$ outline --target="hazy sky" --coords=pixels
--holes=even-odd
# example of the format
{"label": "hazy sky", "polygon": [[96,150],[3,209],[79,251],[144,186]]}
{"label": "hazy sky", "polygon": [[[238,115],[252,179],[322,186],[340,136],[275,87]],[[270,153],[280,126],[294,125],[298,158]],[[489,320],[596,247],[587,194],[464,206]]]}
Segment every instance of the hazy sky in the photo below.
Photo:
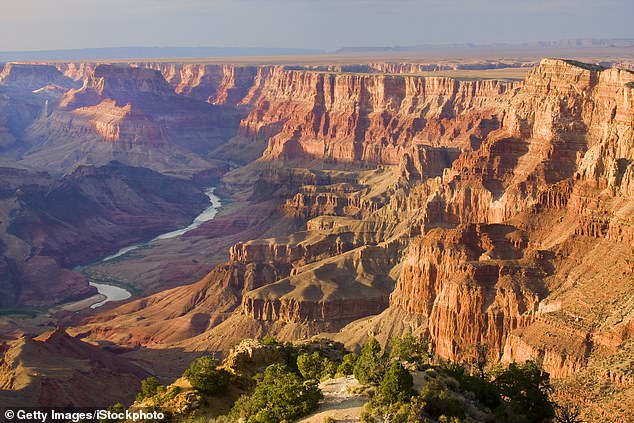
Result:
{"label": "hazy sky", "polygon": [[634,38],[634,1],[627,0],[373,0],[0,0],[0,51],[98,47],[145,46],[295,47],[334,49],[345,46],[403,45],[445,43],[463,43],[516,42],[590,37],[601,38]]}

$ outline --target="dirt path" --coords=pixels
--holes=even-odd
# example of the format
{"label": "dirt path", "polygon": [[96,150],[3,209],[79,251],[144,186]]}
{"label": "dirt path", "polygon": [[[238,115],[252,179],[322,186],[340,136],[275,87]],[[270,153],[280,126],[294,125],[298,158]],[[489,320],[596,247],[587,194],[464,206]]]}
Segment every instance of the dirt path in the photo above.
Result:
{"label": "dirt path", "polygon": [[333,419],[337,422],[360,422],[360,413],[367,399],[360,395],[348,393],[348,388],[358,386],[358,381],[352,376],[340,377],[342,378],[330,379],[319,384],[324,397],[320,402],[317,410],[309,416],[299,421],[302,423],[323,423],[325,418],[329,417]]}

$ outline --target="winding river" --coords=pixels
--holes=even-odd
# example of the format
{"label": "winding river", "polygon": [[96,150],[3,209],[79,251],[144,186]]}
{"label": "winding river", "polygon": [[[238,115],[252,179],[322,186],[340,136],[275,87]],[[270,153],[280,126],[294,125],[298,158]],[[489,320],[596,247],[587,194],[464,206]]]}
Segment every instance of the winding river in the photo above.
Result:
{"label": "winding river", "polygon": [[[133,251],[154,241],[169,239],[178,237],[197,228],[203,223],[213,219],[216,215],[221,206],[221,201],[214,193],[216,187],[212,187],[205,190],[205,194],[209,197],[210,206],[194,219],[194,221],[187,227],[162,234],[148,241],[143,242],[124,247],[115,253],[102,259],[99,263],[103,263],[125,255],[130,252]],[[91,308],[96,308],[112,301],[120,301],[131,297],[131,293],[120,287],[91,281],[89,284],[97,289],[99,293],[106,298],[101,301],[91,305]]]}

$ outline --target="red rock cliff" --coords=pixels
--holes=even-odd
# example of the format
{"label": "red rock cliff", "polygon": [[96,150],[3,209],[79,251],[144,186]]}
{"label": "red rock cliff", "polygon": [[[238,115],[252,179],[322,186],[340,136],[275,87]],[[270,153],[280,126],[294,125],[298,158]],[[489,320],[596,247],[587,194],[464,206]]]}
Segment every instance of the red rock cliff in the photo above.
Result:
{"label": "red rock cliff", "polygon": [[260,95],[254,109],[242,123],[243,133],[271,137],[264,158],[322,158],[347,162],[362,160],[373,163],[397,164],[405,151],[413,144],[448,145],[465,148],[476,148],[489,132],[498,128],[504,108],[517,88],[517,84],[494,81],[462,82],[447,78],[434,78],[357,74],[339,74],[305,71],[296,71],[272,68],[263,83]]}

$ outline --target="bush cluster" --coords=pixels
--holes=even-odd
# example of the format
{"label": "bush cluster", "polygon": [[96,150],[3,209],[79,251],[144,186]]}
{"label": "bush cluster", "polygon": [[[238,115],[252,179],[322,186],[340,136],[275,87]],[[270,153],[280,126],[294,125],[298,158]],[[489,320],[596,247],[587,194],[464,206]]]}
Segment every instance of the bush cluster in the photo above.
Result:
{"label": "bush cluster", "polygon": [[[355,367],[355,374],[361,383],[378,386],[362,414],[362,422],[378,422],[411,423],[434,419],[440,422],[461,423],[467,416],[468,398],[476,399],[479,407],[495,415],[495,421],[511,423],[535,423],[550,422],[555,416],[555,410],[549,398],[550,387],[548,374],[531,361],[521,364],[512,363],[507,367],[498,366],[489,373],[482,372],[480,365],[476,375],[468,374],[463,366],[453,362],[442,362],[438,365],[430,365],[427,353],[427,343],[408,335],[390,340],[390,353],[382,351],[376,339],[370,339],[364,347]],[[408,369],[412,366],[425,371],[422,375],[427,382],[418,394],[413,389],[412,377]]]}
{"label": "bush cluster", "polygon": [[226,370],[219,368],[220,362],[212,356],[203,356],[193,361],[188,369],[185,371],[184,376],[190,383],[193,387],[201,392],[208,394],[213,394],[225,391],[229,383],[230,375]]}
{"label": "bush cluster", "polygon": [[296,373],[284,366],[274,364],[266,368],[265,372],[257,377],[257,385],[252,395],[244,395],[237,400],[230,413],[230,417],[249,423],[265,423],[291,421],[308,414],[316,408],[322,396],[317,381],[313,379],[305,381]]}

